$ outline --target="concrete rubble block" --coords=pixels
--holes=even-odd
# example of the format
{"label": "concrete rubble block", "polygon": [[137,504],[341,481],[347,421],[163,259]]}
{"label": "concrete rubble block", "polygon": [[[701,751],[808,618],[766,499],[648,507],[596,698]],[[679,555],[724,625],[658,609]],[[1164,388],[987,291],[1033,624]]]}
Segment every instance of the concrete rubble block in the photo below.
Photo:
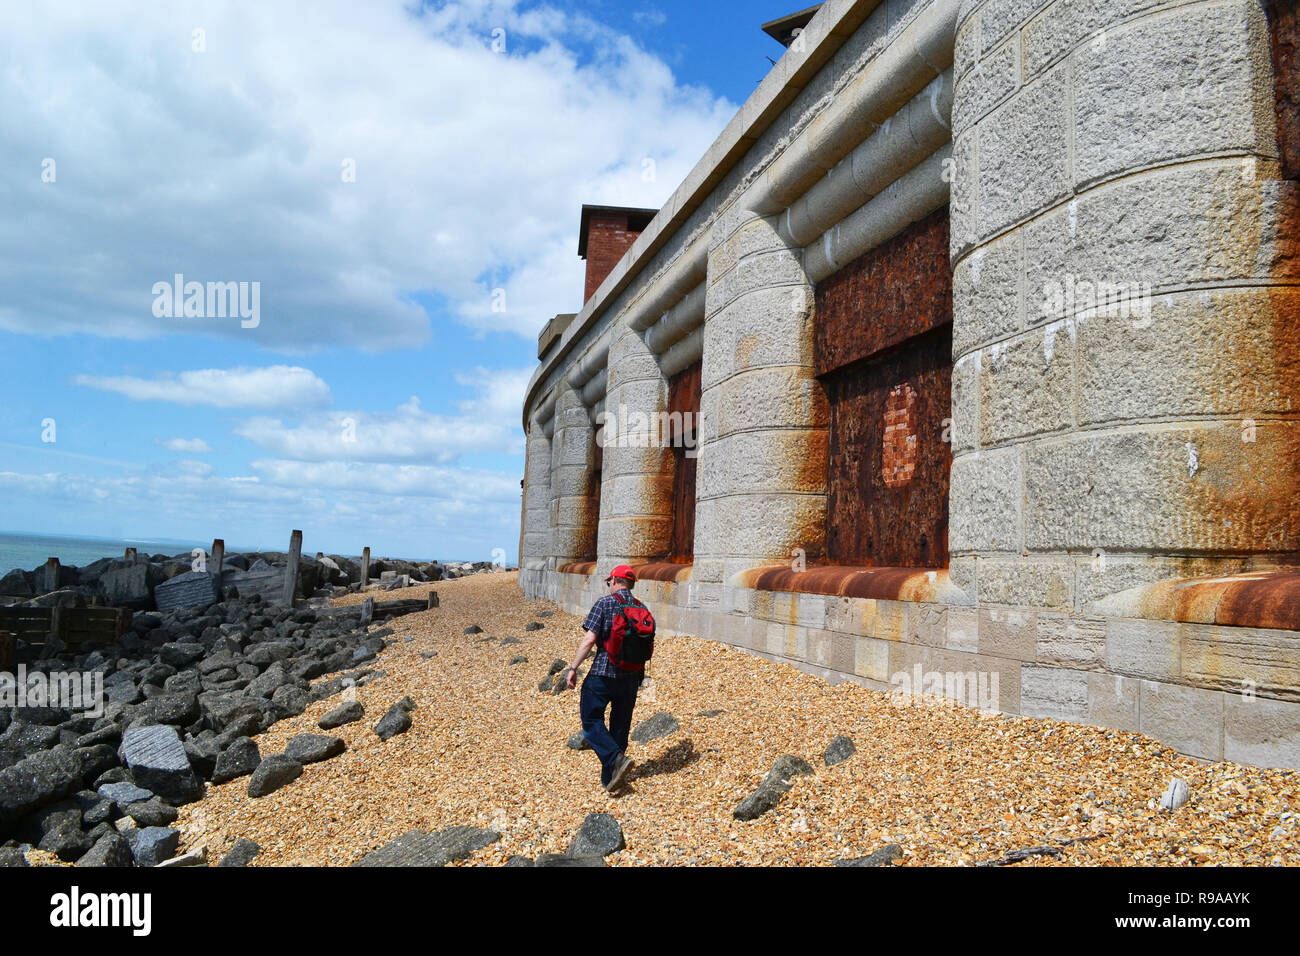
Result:
{"label": "concrete rubble block", "polygon": [[1101,51],[1109,44],[1113,29],[1135,14],[1160,5],[1164,0],[1071,0],[1071,3],[1051,3],[1025,25],[1022,35],[1024,51],[1024,74],[1028,79],[1038,75],[1068,53],[1085,44],[1094,45]]}
{"label": "concrete rubble block", "polygon": [[1139,711],[1141,732],[1181,752],[1197,758],[1216,761],[1223,759],[1223,745],[1226,695],[1222,692],[1146,680],[1140,683]]}
{"label": "concrete rubble block", "polygon": [[166,725],[130,728],[124,733],[120,750],[121,759],[130,769],[137,784],[173,803],[187,803],[200,799],[204,792],[203,784],[192,768],[176,728]]}
{"label": "concrete rubble block", "polygon": [[954,258],[965,256],[975,248],[983,234],[978,208],[980,182],[977,161],[977,151],[980,129],[976,127],[968,130],[954,129],[953,162],[953,173],[949,205],[951,241]]}
{"label": "concrete rubble block", "polygon": [[988,0],[978,9],[981,26],[982,55],[986,55],[1022,26],[1045,5],[1043,0]]}
{"label": "concrete rubble block", "polygon": [[422,866],[441,867],[456,860],[464,859],[473,853],[500,840],[501,834],[496,831],[465,826],[457,826],[431,833],[415,830],[409,831],[367,855],[353,865],[359,867],[418,867]]}

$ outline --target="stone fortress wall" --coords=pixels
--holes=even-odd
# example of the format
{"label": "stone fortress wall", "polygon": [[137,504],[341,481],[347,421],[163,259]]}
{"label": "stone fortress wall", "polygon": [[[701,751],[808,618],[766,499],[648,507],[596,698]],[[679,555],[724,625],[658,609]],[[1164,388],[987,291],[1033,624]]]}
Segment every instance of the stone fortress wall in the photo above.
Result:
{"label": "stone fortress wall", "polygon": [[[1300,271],[1295,5],[1259,0],[833,0],[824,3],[684,183],[593,288],[581,311],[548,324],[523,412],[528,441],[519,575],[524,592],[584,611],[615,562],[641,567],[639,590],[666,630],[718,640],[826,677],[889,690],[914,673],[980,676],[996,710],[1141,731],[1197,758],[1300,767]],[[664,419],[673,442],[649,433]]]}

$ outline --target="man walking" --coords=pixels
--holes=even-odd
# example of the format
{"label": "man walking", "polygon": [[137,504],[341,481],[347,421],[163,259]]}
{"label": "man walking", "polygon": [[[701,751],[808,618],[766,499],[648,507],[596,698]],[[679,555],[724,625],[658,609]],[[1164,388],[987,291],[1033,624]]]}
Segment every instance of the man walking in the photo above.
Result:
{"label": "man walking", "polygon": [[[623,785],[634,762],[625,755],[637,693],[644,674],[644,663],[652,653],[654,628],[653,616],[630,594],[637,577],[631,567],[619,564],[605,580],[609,592],[595,602],[584,623],[584,634],[566,678],[569,689],[576,685],[577,669],[594,645],[597,650],[591,669],[583,683],[580,699],[580,712],[584,736],[601,761],[603,787],[611,792]],[[609,726],[604,725],[607,706],[610,710]]]}

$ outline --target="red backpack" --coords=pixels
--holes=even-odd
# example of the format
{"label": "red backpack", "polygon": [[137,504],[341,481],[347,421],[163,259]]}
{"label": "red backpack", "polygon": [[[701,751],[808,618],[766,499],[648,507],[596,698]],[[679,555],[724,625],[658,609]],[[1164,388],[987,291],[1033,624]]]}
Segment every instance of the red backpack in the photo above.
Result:
{"label": "red backpack", "polygon": [[640,601],[630,595],[626,602],[621,595],[625,592],[616,592],[615,597],[619,605],[615,613],[608,637],[603,646],[611,661],[618,670],[632,672],[642,672],[645,664],[653,654],[656,625],[652,614]]}

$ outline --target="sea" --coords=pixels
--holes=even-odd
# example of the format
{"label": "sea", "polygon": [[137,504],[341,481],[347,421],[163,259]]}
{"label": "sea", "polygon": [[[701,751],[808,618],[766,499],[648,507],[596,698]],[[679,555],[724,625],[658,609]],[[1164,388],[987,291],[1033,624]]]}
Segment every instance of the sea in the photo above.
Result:
{"label": "sea", "polygon": [[[132,540],[7,532],[0,532],[0,576],[15,568],[31,571],[44,565],[48,558],[57,557],[62,565],[82,567],[104,557],[122,557],[127,547],[135,547],[140,554],[180,554],[196,547],[209,548],[212,542],[195,542],[176,540]],[[238,549],[227,547],[227,553],[236,553]]]}
{"label": "sea", "polygon": [[[43,567],[48,558],[57,556],[61,565],[83,567],[103,557],[123,557],[126,548],[135,547],[140,555],[150,554],[182,555],[196,548],[210,549],[212,541],[201,542],[172,539],[127,539],[83,537],[15,532],[0,532],[0,577],[17,567],[29,572]],[[286,545],[233,546],[227,541],[226,554],[234,554],[284,550]],[[376,550],[371,551],[377,557],[394,557],[381,554]],[[360,555],[345,555],[359,561]],[[432,558],[419,559],[427,562]]]}

